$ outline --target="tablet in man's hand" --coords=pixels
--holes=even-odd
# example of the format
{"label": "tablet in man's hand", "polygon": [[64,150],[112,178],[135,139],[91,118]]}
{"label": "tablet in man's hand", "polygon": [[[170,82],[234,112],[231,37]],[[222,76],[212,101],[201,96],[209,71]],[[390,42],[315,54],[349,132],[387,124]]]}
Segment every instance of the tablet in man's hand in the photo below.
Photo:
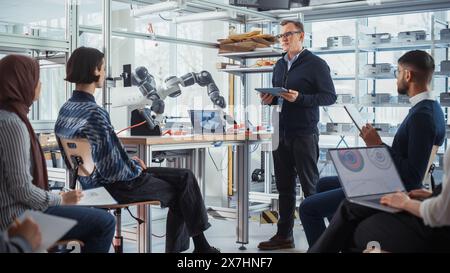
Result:
{"label": "tablet in man's hand", "polygon": [[355,125],[360,132],[361,133],[362,133],[362,129],[366,124],[367,122],[362,118],[361,114],[358,110],[354,105],[345,105],[344,108]]}
{"label": "tablet in man's hand", "polygon": [[274,96],[282,96],[280,95],[284,92],[289,92],[288,90],[282,87],[275,87],[271,88],[255,88],[255,90],[261,93],[270,94]]}

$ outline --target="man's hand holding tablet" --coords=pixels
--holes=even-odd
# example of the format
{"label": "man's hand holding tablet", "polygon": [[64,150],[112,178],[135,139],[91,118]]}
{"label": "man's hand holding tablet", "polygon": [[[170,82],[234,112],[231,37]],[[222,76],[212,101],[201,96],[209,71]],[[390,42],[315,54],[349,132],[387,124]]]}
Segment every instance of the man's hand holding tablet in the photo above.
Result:
{"label": "man's hand holding tablet", "polygon": [[360,136],[364,141],[365,142],[367,147],[376,146],[382,145],[383,143],[380,136],[379,135],[376,128],[369,124],[364,125],[361,130]]}
{"label": "man's hand holding tablet", "polygon": [[265,94],[269,94],[273,96],[281,96],[282,93],[285,93],[290,91],[282,87],[274,87],[272,88],[255,88],[255,90],[261,93]]}
{"label": "man's hand holding tablet", "polygon": [[259,94],[263,104],[267,104],[265,105],[271,104],[275,96],[272,95],[267,93],[261,93]]}
{"label": "man's hand holding tablet", "polygon": [[270,104],[272,101],[274,97],[281,97],[286,100],[290,102],[295,102],[299,96],[299,92],[294,90],[288,90],[282,87],[276,87],[272,88],[255,88],[256,91],[260,92],[260,96],[264,104]]}
{"label": "man's hand holding tablet", "polygon": [[344,108],[357,128],[360,132],[360,136],[365,142],[368,147],[373,146],[381,145],[383,143],[378,133],[379,129],[375,128],[371,125],[365,122],[360,113],[356,108],[354,105],[345,105]]}

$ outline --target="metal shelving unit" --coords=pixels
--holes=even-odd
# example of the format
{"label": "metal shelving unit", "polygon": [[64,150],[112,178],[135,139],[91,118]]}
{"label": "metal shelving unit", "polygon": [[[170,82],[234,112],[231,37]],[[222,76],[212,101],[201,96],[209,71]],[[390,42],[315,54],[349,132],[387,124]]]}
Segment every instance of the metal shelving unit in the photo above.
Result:
{"label": "metal shelving unit", "polygon": [[[434,50],[448,49],[450,46],[450,40],[438,40],[434,31],[428,35],[427,40],[421,40],[413,42],[402,42],[394,38],[388,43],[384,43],[373,45],[361,43],[362,35],[370,33],[363,33],[365,26],[363,20],[355,20],[355,36],[352,45],[339,47],[312,47],[311,38],[309,44],[305,42],[305,46],[312,52],[318,55],[351,54],[355,54],[355,69],[354,74],[339,74],[332,72],[331,78],[335,81],[354,81],[355,84],[354,95],[351,103],[340,103],[322,108],[333,124],[333,115],[329,113],[329,109],[339,108],[349,104],[356,105],[360,111],[366,112],[372,109],[373,117],[369,119],[371,123],[376,123],[376,117],[377,109],[384,108],[395,108],[406,109],[411,107],[410,103],[404,100],[399,101],[398,96],[392,95],[389,102],[381,103],[373,103],[362,100],[364,96],[373,96],[380,92],[380,88],[377,89],[376,81],[383,80],[395,80],[394,73],[388,73],[372,75],[366,75],[362,74],[362,66],[366,63],[377,63],[377,56],[379,52],[400,51],[406,51],[416,49],[429,50],[434,57]],[[219,54],[219,57],[225,57],[231,60],[239,62],[244,66],[249,59],[264,58],[280,58],[282,51],[275,48],[248,52],[240,52]],[[218,70],[240,77],[243,83],[245,92],[249,92],[245,88],[247,76],[258,74],[267,74],[273,72],[273,67],[234,67]],[[354,127],[354,130],[343,132],[327,132],[323,130],[319,133],[324,136],[336,136],[338,138],[333,148],[344,146],[361,145],[358,139],[359,132]],[[446,84],[445,92],[448,92],[448,80],[450,73],[435,72],[435,79],[446,79]],[[391,126],[396,127],[388,132],[381,132],[380,136],[384,138],[393,138],[398,127],[398,124]],[[321,158],[318,164],[324,164],[320,172],[330,163],[326,158]],[[433,30],[438,23],[433,16],[431,23]],[[348,143],[348,137],[353,137],[354,144]],[[448,118],[448,107],[444,107],[447,120]],[[322,145],[320,147],[322,151],[327,148]],[[373,88],[369,90],[371,81]],[[443,26],[448,27],[448,23]]]}
{"label": "metal shelving unit", "polygon": [[[357,21],[356,34],[354,48],[348,46],[340,48],[329,48],[310,49],[317,54],[338,54],[353,53],[357,55],[355,67],[355,75],[352,77],[332,76],[333,80],[338,80],[342,79],[349,80],[355,80],[355,97],[351,98],[354,103],[339,103],[332,106],[324,107],[326,113],[333,123],[331,116],[326,109],[330,108],[341,107],[350,104],[356,105],[362,112],[372,108],[375,115],[377,108],[410,108],[412,104],[404,102],[392,102],[396,98],[391,96],[391,102],[387,103],[369,103],[361,101],[364,95],[373,95],[377,94],[376,83],[377,80],[384,80],[395,79],[394,75],[390,73],[371,75],[366,75],[360,74],[359,54],[364,54],[369,60],[369,55],[373,54],[373,63],[377,63],[377,52],[398,51],[404,51],[417,49],[430,50],[433,56],[436,49],[447,49],[446,58],[448,61],[448,50],[450,46],[450,40],[436,40],[435,30],[430,34],[431,39],[413,42],[400,42],[394,38],[391,42],[383,44],[372,45],[364,44],[360,44],[362,32],[360,32],[361,27]],[[336,146],[337,147],[342,144],[347,145],[345,138],[351,136],[356,137],[360,134],[357,130],[344,132],[321,132],[321,135],[326,135],[331,136],[335,135],[341,137]],[[446,80],[444,93],[449,91],[448,79],[450,76],[450,72],[443,72],[437,71],[433,77],[437,79],[442,78]],[[362,81],[368,82],[372,80],[374,89],[370,91],[368,89],[366,94],[359,94],[359,87]],[[395,133],[392,131],[388,133],[380,133],[380,137],[394,137]],[[433,16],[431,24],[433,29],[440,23]],[[444,106],[446,120],[448,120],[448,109],[450,106]],[[448,23],[440,24],[448,29]],[[450,139],[450,131],[446,136]],[[326,160],[320,163],[327,164]],[[375,123],[375,116],[372,122]]]}
{"label": "metal shelving unit", "polygon": [[234,75],[242,77],[244,74],[257,73],[269,73],[273,72],[273,67],[271,66],[266,66],[262,67],[251,67],[235,68],[221,69],[218,71],[230,73]]}
{"label": "metal shelving unit", "polygon": [[224,57],[232,59],[237,61],[241,61],[245,59],[258,58],[280,57],[282,53],[281,49],[272,48],[269,48],[265,49],[256,49],[255,51],[247,52],[242,52],[222,53],[217,55],[220,57]]}

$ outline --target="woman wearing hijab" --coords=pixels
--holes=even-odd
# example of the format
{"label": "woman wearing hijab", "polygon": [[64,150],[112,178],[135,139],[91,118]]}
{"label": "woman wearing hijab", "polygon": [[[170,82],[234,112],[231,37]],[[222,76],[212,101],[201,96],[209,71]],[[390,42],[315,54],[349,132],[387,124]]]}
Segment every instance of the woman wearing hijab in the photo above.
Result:
{"label": "woman wearing hijab", "polygon": [[0,60],[0,231],[4,231],[13,223],[15,218],[19,216],[26,210],[38,210],[53,215],[72,219],[77,221],[77,225],[70,230],[61,240],[78,239],[84,243],[81,249],[82,252],[108,252],[110,247],[114,231],[115,222],[114,217],[105,211],[93,208],[70,206],[76,204],[82,196],[82,192],[74,191],[58,194],[48,191],[48,181],[46,163],[42,150],[35,133],[27,116],[32,103],[40,97],[41,85],[39,78],[39,65],[37,61],[29,57],[18,55],[10,55]]}

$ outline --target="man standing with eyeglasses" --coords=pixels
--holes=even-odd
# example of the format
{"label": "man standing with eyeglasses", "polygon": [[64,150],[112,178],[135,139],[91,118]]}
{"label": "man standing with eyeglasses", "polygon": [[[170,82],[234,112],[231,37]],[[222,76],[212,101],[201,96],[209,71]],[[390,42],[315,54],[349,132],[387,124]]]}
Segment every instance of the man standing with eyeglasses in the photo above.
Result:
{"label": "man standing with eyeglasses", "polygon": [[289,91],[276,98],[269,94],[262,94],[261,99],[264,104],[278,105],[279,116],[278,145],[273,152],[276,183],[279,196],[279,217],[277,234],[267,241],[259,243],[258,248],[262,250],[271,250],[295,247],[293,236],[294,215],[296,203],[296,178],[298,174],[303,192],[306,197],[315,193],[315,187],[319,177],[317,165],[319,154],[319,134],[317,126],[319,119],[319,106],[326,106],[335,103],[336,95],[329,68],[326,62],[303,47],[303,43],[305,35],[303,24],[297,21],[288,20],[281,22],[281,34],[277,36],[282,47],[285,52],[275,65],[272,80],[273,87],[283,87]]}

